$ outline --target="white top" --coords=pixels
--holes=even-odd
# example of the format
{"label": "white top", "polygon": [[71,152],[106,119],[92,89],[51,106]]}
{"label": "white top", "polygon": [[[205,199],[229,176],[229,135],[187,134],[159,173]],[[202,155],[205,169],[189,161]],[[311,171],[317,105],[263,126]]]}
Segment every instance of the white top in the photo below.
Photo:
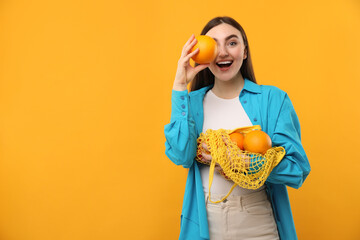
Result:
{"label": "white top", "polygon": [[[217,97],[211,90],[206,93],[203,103],[204,111],[204,117],[203,132],[205,133],[207,129],[211,129],[215,130],[220,129],[232,129],[249,126],[253,126],[250,120],[240,102],[239,97],[236,97],[232,99],[225,99]],[[226,180],[221,174],[214,170],[213,184],[212,182],[211,193],[223,195],[227,194],[232,186],[233,186],[234,182],[230,180]],[[200,172],[202,180],[204,192],[209,193],[208,185],[209,187],[209,166],[201,164],[200,167]],[[242,188],[238,186],[232,191],[231,195],[242,195],[246,194],[263,189],[263,187],[256,190],[251,190]]]}

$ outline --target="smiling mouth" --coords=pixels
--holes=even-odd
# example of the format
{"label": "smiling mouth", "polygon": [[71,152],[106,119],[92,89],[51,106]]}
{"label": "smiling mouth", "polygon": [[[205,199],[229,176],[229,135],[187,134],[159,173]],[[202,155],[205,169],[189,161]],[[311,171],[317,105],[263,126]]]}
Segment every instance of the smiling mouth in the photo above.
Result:
{"label": "smiling mouth", "polygon": [[221,68],[227,68],[231,66],[233,62],[234,61],[222,61],[224,62],[220,62],[216,63],[217,66]]}

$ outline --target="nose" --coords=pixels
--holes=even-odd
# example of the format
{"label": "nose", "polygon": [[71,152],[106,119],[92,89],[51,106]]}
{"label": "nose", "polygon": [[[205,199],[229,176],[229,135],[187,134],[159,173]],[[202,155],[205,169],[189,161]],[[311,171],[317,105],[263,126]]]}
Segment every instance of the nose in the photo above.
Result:
{"label": "nose", "polygon": [[218,44],[217,49],[218,47],[218,56],[222,58],[227,56],[229,55],[225,46],[224,45]]}

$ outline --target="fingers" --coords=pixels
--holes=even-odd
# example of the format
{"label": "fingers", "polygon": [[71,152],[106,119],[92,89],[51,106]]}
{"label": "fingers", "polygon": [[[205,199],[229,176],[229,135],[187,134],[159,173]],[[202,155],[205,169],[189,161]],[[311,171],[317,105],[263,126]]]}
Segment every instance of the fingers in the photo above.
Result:
{"label": "fingers", "polygon": [[190,59],[191,58],[197,54],[198,54],[199,50],[197,47],[194,51],[189,53],[190,49],[189,50],[189,51],[182,56],[182,57],[184,61],[184,62],[189,63]]}
{"label": "fingers", "polygon": [[210,66],[210,64],[201,64],[197,66],[196,66],[194,70],[195,71],[195,75],[196,74],[201,71]]}
{"label": "fingers", "polygon": [[199,52],[199,50],[197,47],[194,51],[185,56],[184,55],[184,59],[188,60],[187,61],[194,56]]}
{"label": "fingers", "polygon": [[[202,161],[206,162],[210,164],[212,160],[212,158],[211,154],[209,154],[210,152],[206,143],[202,143],[202,147],[203,147],[205,151],[204,150],[201,154]],[[217,163],[216,162],[215,169],[215,170],[220,171],[222,170],[221,166]]]}
{"label": "fingers", "polygon": [[193,33],[186,43],[183,48],[182,55],[182,57],[185,57],[196,44],[197,43],[197,39],[196,39],[194,34]]}
{"label": "fingers", "polygon": [[245,168],[249,168],[250,167],[251,159],[250,157],[244,154],[241,154],[241,159],[242,157],[245,167]]}
{"label": "fingers", "polygon": [[230,138],[228,136],[228,138],[224,136],[222,136],[223,141],[226,147],[230,144],[229,143]]}
{"label": "fingers", "polygon": [[190,83],[198,73],[208,67],[209,67],[210,64],[202,64],[195,67],[191,66],[190,61],[190,59],[200,52],[198,48],[191,52],[191,49],[196,45],[197,41],[194,34],[193,33],[186,43],[183,48],[181,56],[178,61],[178,67],[175,79],[175,82],[179,82],[183,85]]}
{"label": "fingers", "polygon": [[202,156],[202,160],[208,163],[210,163],[212,159],[212,157],[209,150],[207,145],[206,143],[202,143],[202,148],[203,146],[204,152],[203,150],[201,154]]}
{"label": "fingers", "polygon": [[209,151],[209,150],[207,145],[204,141],[202,144],[202,146],[208,153]]}
{"label": "fingers", "polygon": [[192,52],[190,52],[197,42],[197,39],[196,39],[194,34],[192,34],[190,38],[188,40],[183,47],[180,59],[179,59],[178,63],[181,67],[186,69],[187,68],[190,66],[190,58],[197,54],[199,51],[199,49],[197,49]]}
{"label": "fingers", "polygon": [[202,152],[202,155],[201,153],[203,159],[207,161],[211,161],[212,159],[212,158],[211,154],[208,154],[204,152]]}
{"label": "fingers", "polygon": [[184,47],[185,49],[185,46],[189,45],[195,38],[195,36],[196,35],[192,34],[185,44]]}
{"label": "fingers", "polygon": [[216,164],[215,166],[215,170],[220,171],[222,171],[222,169],[220,165]]}

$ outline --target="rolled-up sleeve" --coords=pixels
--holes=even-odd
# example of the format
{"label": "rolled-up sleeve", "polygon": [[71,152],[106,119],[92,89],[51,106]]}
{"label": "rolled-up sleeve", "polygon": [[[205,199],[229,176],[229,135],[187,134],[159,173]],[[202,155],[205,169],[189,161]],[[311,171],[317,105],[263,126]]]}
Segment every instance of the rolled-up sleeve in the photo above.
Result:
{"label": "rolled-up sleeve", "polygon": [[310,165],[307,157],[301,142],[300,124],[296,113],[288,95],[285,93],[277,119],[274,131],[272,138],[273,146],[281,146],[285,148],[286,154],[279,164],[273,169],[267,180],[268,181],[275,184],[284,184],[294,188],[300,188],[310,171]]}
{"label": "rolled-up sleeve", "polygon": [[166,140],[165,145],[166,149],[165,152],[169,159],[177,165],[181,165],[186,168],[190,168],[194,161],[196,155],[197,147],[197,139],[196,134],[195,123],[191,115],[189,108],[190,101],[187,89],[184,91],[177,91],[173,90],[171,100],[172,104],[170,124],[165,125],[164,131]]}

